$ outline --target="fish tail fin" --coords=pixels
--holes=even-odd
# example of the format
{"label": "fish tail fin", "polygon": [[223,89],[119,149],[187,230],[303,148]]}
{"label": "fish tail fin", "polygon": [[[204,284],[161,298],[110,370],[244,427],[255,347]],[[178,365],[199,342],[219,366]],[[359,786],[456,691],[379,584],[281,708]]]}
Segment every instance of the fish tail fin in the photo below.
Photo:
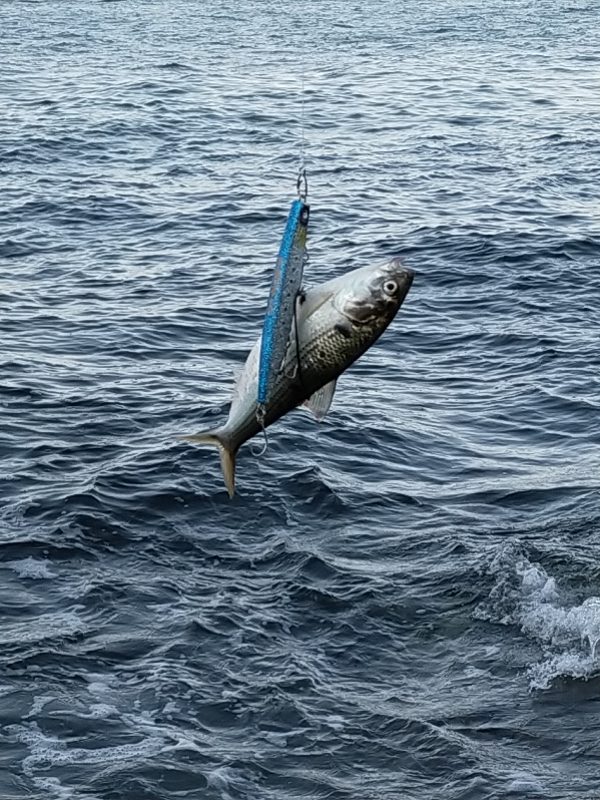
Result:
{"label": "fish tail fin", "polygon": [[236,450],[232,449],[227,438],[221,431],[215,430],[204,433],[182,436],[181,439],[198,444],[211,445],[218,447],[220,456],[221,467],[225,484],[230,498],[233,498],[235,491],[235,470]]}

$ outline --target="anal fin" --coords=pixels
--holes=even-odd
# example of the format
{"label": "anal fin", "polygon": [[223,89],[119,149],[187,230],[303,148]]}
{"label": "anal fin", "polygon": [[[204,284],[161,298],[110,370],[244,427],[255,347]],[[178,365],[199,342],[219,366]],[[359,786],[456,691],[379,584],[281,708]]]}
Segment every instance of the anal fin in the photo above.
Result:
{"label": "anal fin", "polygon": [[328,412],[332,402],[336,387],[336,379],[321,388],[305,401],[304,404],[313,414],[318,421],[322,420]]}

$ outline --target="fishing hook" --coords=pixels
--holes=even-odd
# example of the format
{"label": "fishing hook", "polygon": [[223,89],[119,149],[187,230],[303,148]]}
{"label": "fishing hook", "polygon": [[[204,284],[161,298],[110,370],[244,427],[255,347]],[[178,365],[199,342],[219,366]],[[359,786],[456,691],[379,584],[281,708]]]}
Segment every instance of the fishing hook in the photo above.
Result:
{"label": "fishing hook", "polygon": [[265,420],[266,414],[264,404],[258,404],[256,412],[256,419],[262,430],[264,441],[262,449],[260,451],[256,451],[252,445],[251,451],[253,456],[257,457],[261,457],[267,452],[269,444],[265,424]]}

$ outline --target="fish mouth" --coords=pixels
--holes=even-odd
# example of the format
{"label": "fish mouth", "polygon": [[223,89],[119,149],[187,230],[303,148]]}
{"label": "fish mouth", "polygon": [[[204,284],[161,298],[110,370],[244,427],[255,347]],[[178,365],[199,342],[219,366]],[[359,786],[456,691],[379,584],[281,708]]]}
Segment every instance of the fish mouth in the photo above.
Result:
{"label": "fish mouth", "polygon": [[415,273],[412,269],[405,267],[402,263],[399,257],[393,257],[387,265],[387,270],[392,277],[398,284],[397,296],[401,305],[411,287],[414,279]]}

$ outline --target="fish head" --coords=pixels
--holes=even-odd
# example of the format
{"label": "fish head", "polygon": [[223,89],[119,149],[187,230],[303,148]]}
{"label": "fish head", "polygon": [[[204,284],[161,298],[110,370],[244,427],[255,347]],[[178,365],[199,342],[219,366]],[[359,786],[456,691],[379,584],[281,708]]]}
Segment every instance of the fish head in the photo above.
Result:
{"label": "fish head", "polygon": [[402,265],[398,257],[379,265],[360,268],[343,276],[337,290],[333,295],[333,306],[353,324],[358,325],[380,322],[389,322],[396,314],[407,294],[413,281],[414,273]]}

